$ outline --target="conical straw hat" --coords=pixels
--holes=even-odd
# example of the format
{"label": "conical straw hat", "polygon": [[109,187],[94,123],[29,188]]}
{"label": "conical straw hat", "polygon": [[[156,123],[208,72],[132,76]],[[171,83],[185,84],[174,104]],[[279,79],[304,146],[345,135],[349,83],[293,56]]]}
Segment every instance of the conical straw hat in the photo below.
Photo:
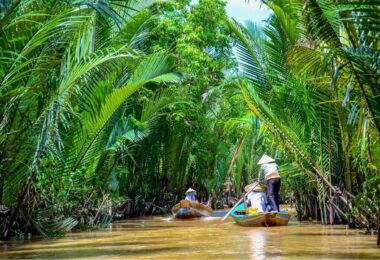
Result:
{"label": "conical straw hat", "polygon": [[245,186],[244,190],[246,191],[244,192],[248,192],[253,188],[254,188],[253,191],[260,192],[262,192],[264,189],[264,187],[256,181],[252,183],[246,186]]}
{"label": "conical straw hat", "polygon": [[262,192],[263,191],[263,187],[259,184],[253,189],[253,191],[258,192]]}
{"label": "conical straw hat", "polygon": [[196,193],[196,191],[194,189],[190,188],[185,192],[185,194],[193,192]]}
{"label": "conical straw hat", "polygon": [[267,155],[265,154],[264,154],[259,161],[258,164],[259,165],[267,163],[274,162],[275,160]]}

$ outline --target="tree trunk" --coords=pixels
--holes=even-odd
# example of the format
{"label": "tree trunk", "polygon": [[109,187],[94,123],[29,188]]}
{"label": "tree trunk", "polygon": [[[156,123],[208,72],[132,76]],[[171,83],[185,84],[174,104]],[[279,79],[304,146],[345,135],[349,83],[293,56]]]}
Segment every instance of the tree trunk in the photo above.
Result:
{"label": "tree trunk", "polygon": [[32,187],[33,181],[33,180],[35,176],[34,172],[33,172],[31,177],[28,178],[25,185],[23,190],[21,194],[17,204],[9,219],[9,221],[6,226],[5,224],[5,228],[2,233],[1,235],[0,233],[0,238],[4,240],[8,239],[9,236],[12,230],[13,226],[15,222],[20,209],[30,188]]}
{"label": "tree trunk", "polygon": [[350,154],[349,154],[345,156],[345,182],[346,190],[350,193],[352,193],[352,180],[351,163],[351,158]]}
{"label": "tree trunk", "polygon": [[3,194],[4,178],[3,173],[0,172],[0,205],[3,204]]}
{"label": "tree trunk", "polygon": [[334,224],[334,216],[333,207],[330,205],[332,204],[328,205],[329,217],[329,223],[330,225]]}
{"label": "tree trunk", "polygon": [[380,203],[378,206],[378,218],[377,216],[378,220],[378,234],[377,241],[377,245],[380,246]]}

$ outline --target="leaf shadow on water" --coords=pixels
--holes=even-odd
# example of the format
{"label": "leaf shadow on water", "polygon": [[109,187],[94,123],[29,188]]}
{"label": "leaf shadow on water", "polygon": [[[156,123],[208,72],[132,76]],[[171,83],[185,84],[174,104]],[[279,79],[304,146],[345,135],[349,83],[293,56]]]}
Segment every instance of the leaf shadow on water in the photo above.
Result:
{"label": "leaf shadow on water", "polygon": [[[92,240],[87,243],[80,243],[82,240],[82,238],[77,238],[69,237],[65,238],[49,239],[40,239],[26,242],[24,241],[19,241],[19,243],[9,243],[2,246],[4,247],[0,247],[0,259],[4,259],[3,258],[5,254],[13,254],[16,252],[30,252],[36,250],[43,250],[47,248],[53,250],[57,249],[70,248],[76,249],[82,247],[98,247],[100,248],[104,246],[125,246],[132,245],[130,246],[139,245],[152,245],[161,243],[163,237],[159,236],[154,236],[150,237],[145,241],[128,241],[129,238],[125,238],[125,242],[112,242],[112,238],[113,239],[117,239],[120,241],[121,234],[114,234],[110,235],[97,235],[93,237],[86,237]],[[111,242],[106,242],[106,240],[110,240]],[[60,244],[55,246],[58,242]]]}
{"label": "leaf shadow on water", "polygon": [[33,252],[33,251],[26,253],[15,251],[10,254],[0,255],[0,258],[4,256],[5,258],[10,259],[20,258],[33,259],[71,259],[75,258],[77,259],[81,258],[98,257],[129,257],[133,258],[141,255],[152,256],[157,253],[164,252],[186,251],[189,249],[186,247],[163,247],[155,249],[150,248],[138,249],[112,249],[104,248],[98,247],[100,248],[95,248],[80,250],[73,248],[73,251],[61,250],[57,250],[45,252]]}
{"label": "leaf shadow on water", "polygon": [[[45,245],[33,246],[33,248],[12,248],[12,250],[4,251],[4,253],[9,252],[7,253],[18,252],[26,252],[38,250],[45,250],[48,248],[49,250],[53,250],[69,248],[77,249],[81,247],[91,248],[94,247],[94,248],[99,247],[97,248],[104,247],[110,247],[125,246],[144,245],[148,245],[159,244],[159,241],[155,242],[151,241],[147,242],[117,242],[119,243],[105,242],[97,243],[95,242],[97,241],[85,244],[69,244],[65,245],[49,246]],[[0,257],[1,259],[1,255],[0,253]]]}

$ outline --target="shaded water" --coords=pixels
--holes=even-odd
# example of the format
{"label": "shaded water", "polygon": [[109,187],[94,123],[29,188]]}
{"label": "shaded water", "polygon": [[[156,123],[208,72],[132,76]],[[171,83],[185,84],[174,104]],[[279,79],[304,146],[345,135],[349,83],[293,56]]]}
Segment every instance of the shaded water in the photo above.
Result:
{"label": "shaded water", "polygon": [[150,217],[118,222],[107,228],[95,231],[70,234],[63,238],[57,239],[33,240],[15,244],[11,242],[7,244],[0,244],[0,258],[56,259],[75,259],[110,258],[121,259],[130,258],[134,259],[141,258],[186,259],[206,258],[213,259],[217,258],[232,259],[264,259],[269,258],[288,259],[299,258],[332,259],[363,258],[380,259],[380,250],[376,245],[376,236],[361,235],[356,230],[349,230],[344,226],[324,226],[317,224],[290,222],[287,227],[253,228],[241,227],[235,224],[230,217],[224,224],[218,225],[220,218],[209,218],[189,220],[172,220],[162,217]]}

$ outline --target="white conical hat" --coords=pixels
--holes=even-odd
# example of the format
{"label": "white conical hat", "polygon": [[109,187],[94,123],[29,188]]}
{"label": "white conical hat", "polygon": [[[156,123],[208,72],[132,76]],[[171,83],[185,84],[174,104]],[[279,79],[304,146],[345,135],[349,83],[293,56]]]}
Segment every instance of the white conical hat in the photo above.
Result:
{"label": "white conical hat", "polygon": [[196,193],[196,191],[194,189],[190,188],[185,192],[185,194],[193,192]]}
{"label": "white conical hat", "polygon": [[259,165],[267,163],[274,162],[275,160],[267,155],[265,154],[264,154],[259,161],[258,164]]}

